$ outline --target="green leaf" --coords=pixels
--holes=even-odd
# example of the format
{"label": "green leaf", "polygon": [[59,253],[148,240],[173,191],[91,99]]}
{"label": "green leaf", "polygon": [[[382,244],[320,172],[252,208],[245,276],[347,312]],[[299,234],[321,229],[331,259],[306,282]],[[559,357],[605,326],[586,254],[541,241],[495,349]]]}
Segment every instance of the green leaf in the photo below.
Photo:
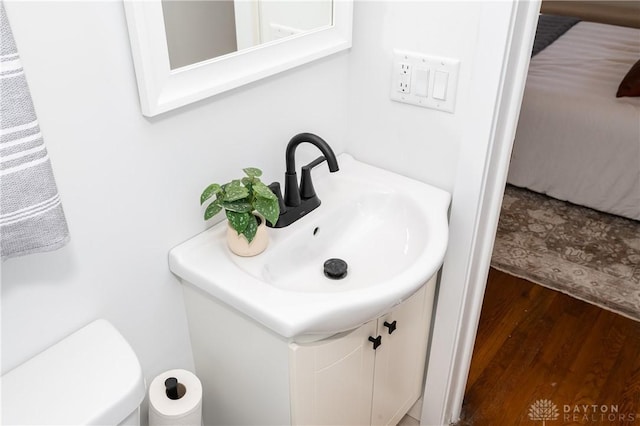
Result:
{"label": "green leaf", "polygon": [[241,187],[242,187],[240,179],[234,179],[223,186],[226,192],[227,191],[234,188]]}
{"label": "green leaf", "polygon": [[200,204],[202,205],[206,200],[210,199],[213,195],[218,193],[222,191],[222,187],[218,184],[213,184],[209,185],[202,193],[200,199]]}
{"label": "green leaf", "polygon": [[253,240],[256,234],[258,226],[258,223],[256,217],[252,214],[251,214],[247,225],[245,229],[242,233],[246,238],[249,243]]}
{"label": "green leaf", "polygon": [[244,213],[234,212],[227,209],[226,214],[227,218],[232,228],[236,230],[239,234],[243,232],[246,228],[250,220],[253,215],[249,213]]}
{"label": "green leaf", "polygon": [[211,218],[216,215],[216,214],[222,210],[222,206],[216,202],[214,202],[209,205],[205,211],[204,215],[204,219],[207,220]]}
{"label": "green leaf", "polygon": [[260,182],[256,182],[253,186],[253,189],[256,194],[260,197],[265,198],[271,200],[277,200],[277,197],[275,195],[264,183]]}
{"label": "green leaf", "polygon": [[253,206],[249,202],[241,200],[237,201],[229,202],[225,202],[221,203],[222,207],[226,209],[235,212],[244,213],[253,212]]}
{"label": "green leaf", "polygon": [[224,201],[229,202],[236,201],[248,197],[249,193],[248,189],[241,185],[239,180],[237,185],[232,184],[227,186]]}
{"label": "green leaf", "polygon": [[247,176],[251,177],[249,178],[259,177],[262,175],[262,171],[261,170],[257,168],[250,167],[248,168],[244,168],[243,170]]}
{"label": "green leaf", "polygon": [[273,225],[277,222],[280,212],[279,205],[277,199],[269,199],[258,197],[254,204],[256,211],[263,216],[264,216],[267,221]]}

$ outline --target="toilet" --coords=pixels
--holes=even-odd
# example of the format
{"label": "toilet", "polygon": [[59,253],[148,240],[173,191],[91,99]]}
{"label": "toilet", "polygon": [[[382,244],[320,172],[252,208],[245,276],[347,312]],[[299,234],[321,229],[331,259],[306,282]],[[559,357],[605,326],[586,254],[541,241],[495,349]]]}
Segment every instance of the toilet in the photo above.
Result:
{"label": "toilet", "polygon": [[140,425],[140,406],[146,392],[144,379],[137,356],[122,335],[107,320],[99,319],[86,326],[7,373],[0,378],[1,393],[1,424],[8,425]]}

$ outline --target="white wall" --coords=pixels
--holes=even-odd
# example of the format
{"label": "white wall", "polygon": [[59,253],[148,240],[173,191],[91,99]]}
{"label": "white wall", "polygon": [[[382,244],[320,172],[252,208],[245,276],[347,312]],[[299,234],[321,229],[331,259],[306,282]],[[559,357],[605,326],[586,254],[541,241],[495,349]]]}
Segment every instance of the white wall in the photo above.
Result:
{"label": "white wall", "polygon": [[[180,285],[167,269],[166,252],[173,246],[204,229],[197,200],[201,189],[212,181],[234,177],[241,167],[251,164],[264,168],[267,181],[283,179],[285,143],[298,131],[318,132],[339,152],[347,150],[360,159],[442,187],[454,193],[452,216],[461,232],[454,232],[445,267],[462,270],[448,275],[440,285],[440,297],[458,298],[464,289],[469,246],[478,210],[475,182],[486,161],[491,116],[497,101],[501,54],[488,54],[503,47],[510,3],[498,1],[501,14],[490,16],[483,2],[356,2],[352,52],[338,55],[152,119],[145,119],[140,114],[122,4],[118,2],[7,2],[6,6],[22,58],[69,222],[72,243],[57,252],[8,260],[2,268],[2,371],[6,371],[97,316],[107,318],[117,326],[137,351],[148,380],[163,369],[192,366]],[[389,101],[392,48],[462,59],[456,113],[450,114]],[[456,317],[437,317],[437,334],[456,333]],[[432,371],[450,367],[442,359],[428,368]],[[429,389],[441,403],[443,389]],[[439,313],[446,312],[446,304],[438,304]],[[476,147],[473,130],[480,130]]]}
{"label": "white wall", "polygon": [[[422,416],[423,425],[448,424],[457,420],[472,347],[486,279],[504,183],[501,171],[506,171],[518,110],[512,107],[499,118],[507,123],[498,136],[495,129],[501,98],[512,98],[518,106],[522,94],[518,85],[524,83],[527,65],[512,76],[509,87],[503,87],[507,57],[522,52],[520,60],[528,62],[528,52],[521,48],[522,40],[511,46],[510,40],[515,30],[533,34],[532,28],[513,30],[515,3],[504,1],[395,1],[391,2],[356,2],[351,69],[351,101],[348,150],[359,159],[390,169],[446,189],[452,193],[449,244],[439,284]],[[389,101],[393,49],[460,59],[460,67],[456,105],[454,114]],[[500,146],[505,153],[487,169],[488,160]],[[486,192],[497,192],[485,202]],[[536,11],[526,16],[536,18]]]}
{"label": "white wall", "polygon": [[[464,113],[467,106],[472,67],[471,61],[477,41],[476,35],[482,2],[393,1],[389,2],[357,2],[354,11],[354,33],[351,60],[351,99],[349,138],[349,149],[356,157],[452,191],[455,180],[461,135],[464,128]],[[453,114],[391,101],[389,97],[391,82],[393,49],[461,59],[456,110]]]}
{"label": "white wall", "polygon": [[266,182],[284,179],[284,149],[290,137],[303,130],[320,134],[340,153],[345,146],[348,67],[345,53],[150,120],[141,116],[122,2],[6,2],[6,8],[21,56],[70,227],[71,243],[59,251],[11,259],[2,264],[2,373],[10,369],[97,317],[103,317],[115,324],[137,352],[148,380],[168,368],[193,368],[180,284],[167,268],[167,250],[204,229],[198,195],[207,184],[241,175],[241,168],[250,165],[264,168]]}

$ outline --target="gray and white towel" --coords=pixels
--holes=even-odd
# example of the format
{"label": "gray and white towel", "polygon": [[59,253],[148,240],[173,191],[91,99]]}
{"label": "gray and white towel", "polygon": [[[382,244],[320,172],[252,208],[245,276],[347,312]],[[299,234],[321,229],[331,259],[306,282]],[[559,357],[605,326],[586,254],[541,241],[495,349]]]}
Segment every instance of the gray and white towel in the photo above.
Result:
{"label": "gray and white towel", "polygon": [[3,4],[0,0],[0,236],[1,258],[5,258],[37,252],[57,249],[66,243],[69,238],[68,229],[55,182],[48,154],[42,137],[24,73]]}

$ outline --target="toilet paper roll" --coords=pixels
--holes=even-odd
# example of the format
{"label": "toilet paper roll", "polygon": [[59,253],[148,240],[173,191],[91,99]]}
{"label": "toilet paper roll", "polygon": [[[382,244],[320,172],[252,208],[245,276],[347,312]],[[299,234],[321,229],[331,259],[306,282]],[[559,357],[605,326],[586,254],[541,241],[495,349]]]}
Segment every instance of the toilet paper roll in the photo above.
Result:
{"label": "toilet paper roll", "polygon": [[[202,426],[202,386],[200,380],[192,373],[186,370],[178,369],[174,369],[161,374],[154,378],[149,387],[149,426]],[[182,386],[183,385],[185,389],[180,388],[179,394],[185,393],[178,399],[170,399],[167,393],[165,385],[165,380],[174,376]]]}

